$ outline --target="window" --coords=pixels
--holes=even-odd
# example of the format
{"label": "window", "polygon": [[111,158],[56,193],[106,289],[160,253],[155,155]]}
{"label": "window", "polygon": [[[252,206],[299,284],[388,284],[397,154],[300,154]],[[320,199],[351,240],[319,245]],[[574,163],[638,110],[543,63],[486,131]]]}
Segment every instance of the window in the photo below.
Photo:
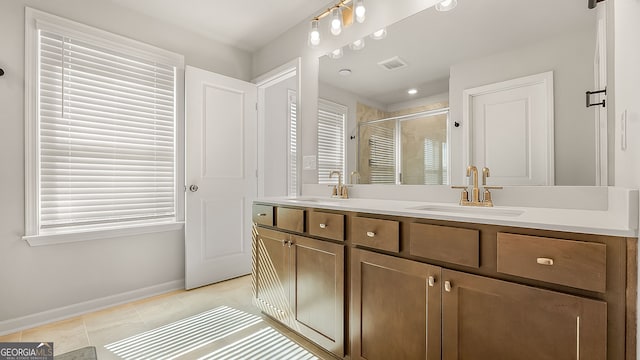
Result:
{"label": "window", "polygon": [[318,184],[338,184],[338,177],[330,178],[330,173],[335,170],[340,171],[343,176],[345,176],[345,125],[346,121],[347,107],[319,98],[318,105]]}
{"label": "window", "polygon": [[297,185],[297,100],[295,91],[288,89],[288,108],[289,118],[288,161],[288,196],[295,196],[298,194]]}
{"label": "window", "polygon": [[439,185],[447,183],[447,155],[446,142],[442,142],[438,140],[429,138],[424,138],[424,185]]}
{"label": "window", "polygon": [[394,127],[390,127],[386,125],[371,124],[369,129],[370,133],[369,142],[369,162],[370,184],[396,184],[396,149]]}
{"label": "window", "polygon": [[27,9],[27,155],[27,239],[62,234],[136,227],[172,223],[182,220],[182,191],[176,190],[183,185],[180,140],[182,119],[177,114],[177,77],[184,64],[181,56],[34,10]]}

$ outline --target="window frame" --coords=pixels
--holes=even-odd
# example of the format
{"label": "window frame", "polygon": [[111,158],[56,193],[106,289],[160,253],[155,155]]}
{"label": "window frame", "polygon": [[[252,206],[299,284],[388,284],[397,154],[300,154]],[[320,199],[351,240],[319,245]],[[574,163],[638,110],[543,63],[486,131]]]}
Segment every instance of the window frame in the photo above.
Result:
{"label": "window frame", "polygon": [[[63,243],[177,230],[182,229],[184,225],[184,188],[185,184],[184,119],[184,56],[135,40],[37,10],[25,6],[25,234],[23,238],[32,246]],[[40,130],[39,113],[39,44],[39,28],[44,28],[109,49],[127,52],[139,57],[175,66],[176,75],[174,92],[175,98],[175,213],[175,218],[151,223],[112,224],[103,226],[81,227],[74,229],[63,229],[43,232],[40,228],[40,162],[39,157],[40,153],[39,134]]]}

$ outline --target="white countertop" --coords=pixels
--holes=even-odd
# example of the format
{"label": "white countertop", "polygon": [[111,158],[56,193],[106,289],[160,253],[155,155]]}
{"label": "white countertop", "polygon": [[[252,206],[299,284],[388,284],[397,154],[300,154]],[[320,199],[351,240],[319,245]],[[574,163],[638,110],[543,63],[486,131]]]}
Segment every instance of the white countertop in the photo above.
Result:
{"label": "white countertop", "polygon": [[593,210],[529,207],[495,206],[490,208],[462,206],[455,203],[442,203],[418,201],[367,199],[362,198],[336,199],[328,197],[310,196],[302,196],[297,198],[279,197],[268,197],[257,199],[256,202],[269,203],[279,205],[328,209],[376,214],[381,214],[440,220],[499,225],[570,232],[629,237],[637,237],[638,209],[637,200],[630,196],[626,199],[618,197],[609,200],[609,207],[604,210]]}

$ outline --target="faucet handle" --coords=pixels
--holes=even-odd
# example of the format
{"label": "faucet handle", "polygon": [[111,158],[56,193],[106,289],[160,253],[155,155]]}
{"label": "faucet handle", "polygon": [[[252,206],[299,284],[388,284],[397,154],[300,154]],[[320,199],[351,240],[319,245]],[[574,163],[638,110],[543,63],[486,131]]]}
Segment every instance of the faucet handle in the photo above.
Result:
{"label": "faucet handle", "polygon": [[503,189],[503,187],[501,186],[484,186],[483,188],[486,190],[499,189]]}
{"label": "faucet handle", "polygon": [[462,191],[460,197],[460,205],[464,204],[469,202],[468,197],[468,187],[466,186],[451,186],[452,189],[462,189]]}
{"label": "faucet handle", "polygon": [[483,205],[489,207],[493,207],[493,203],[491,194],[489,190],[498,189],[503,189],[503,187],[501,186],[484,186],[483,203]]}

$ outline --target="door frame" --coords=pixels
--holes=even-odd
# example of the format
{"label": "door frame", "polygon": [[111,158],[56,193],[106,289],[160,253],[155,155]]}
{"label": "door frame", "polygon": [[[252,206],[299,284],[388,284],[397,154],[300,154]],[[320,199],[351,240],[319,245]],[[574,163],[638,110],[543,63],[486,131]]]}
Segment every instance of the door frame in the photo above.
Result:
{"label": "door frame", "polygon": [[[265,93],[268,88],[297,75],[297,88],[296,105],[297,113],[301,114],[301,90],[302,86],[300,73],[301,67],[301,58],[298,57],[271,70],[257,77],[252,81],[257,87],[258,91],[257,114],[258,127],[257,150],[258,151],[257,158],[257,198],[264,197],[265,171],[265,159],[263,150],[266,142],[265,139],[266,115]],[[296,127],[296,143],[300,144],[300,138],[301,122],[299,118]],[[297,156],[295,170],[298,176],[300,180],[301,156]],[[301,181],[298,181],[296,195],[301,195]]]}
{"label": "door frame", "polygon": [[[595,181],[595,186],[607,186],[609,183],[609,170],[608,155],[609,151],[608,138],[608,108],[598,106],[594,113],[595,127],[595,134],[596,164],[595,168],[596,172]],[[596,47],[594,57],[594,82],[595,90],[599,90],[606,89],[608,81],[607,66],[607,6],[600,6],[596,8],[597,14],[597,18]],[[606,94],[598,94],[598,97],[593,101],[598,102],[605,100]],[[606,104],[610,107],[611,103]]]}
{"label": "door frame", "polygon": [[555,181],[554,131],[554,107],[553,84],[553,71],[546,72],[481,86],[463,90],[463,122],[464,126],[463,137],[462,168],[466,169],[472,157],[471,152],[473,148],[472,139],[473,128],[472,113],[473,110],[471,106],[474,97],[502,91],[510,90],[542,83],[546,87],[547,115],[547,151],[548,157],[547,161],[546,182],[548,186],[554,185]]}

